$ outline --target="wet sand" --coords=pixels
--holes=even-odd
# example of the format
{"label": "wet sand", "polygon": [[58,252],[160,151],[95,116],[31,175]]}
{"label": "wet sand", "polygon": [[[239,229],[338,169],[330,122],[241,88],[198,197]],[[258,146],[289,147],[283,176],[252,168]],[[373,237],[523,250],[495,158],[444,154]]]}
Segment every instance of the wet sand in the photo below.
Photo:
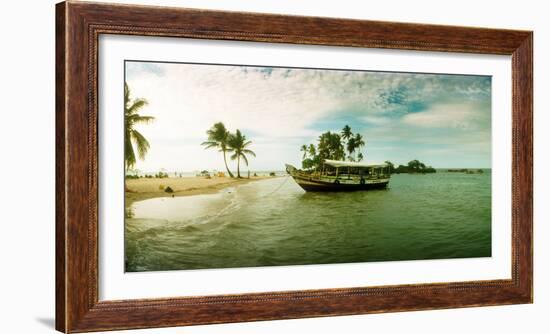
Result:
{"label": "wet sand", "polygon": [[[262,176],[252,177],[246,178],[214,177],[210,178],[200,177],[189,177],[153,178],[127,179],[125,197],[127,206],[136,201],[159,197],[188,196],[215,193],[222,189],[236,186],[259,180],[274,178],[273,176]],[[169,193],[165,191],[166,187],[170,187],[174,193]]]}

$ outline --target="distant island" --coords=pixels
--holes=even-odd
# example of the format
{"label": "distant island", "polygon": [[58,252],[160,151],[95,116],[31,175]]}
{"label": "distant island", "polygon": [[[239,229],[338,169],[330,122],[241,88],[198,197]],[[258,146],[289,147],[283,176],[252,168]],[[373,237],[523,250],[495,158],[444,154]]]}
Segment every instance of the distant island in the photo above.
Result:
{"label": "distant island", "polygon": [[469,169],[463,168],[461,169],[448,169],[447,172],[458,173],[475,174],[481,174],[485,172],[481,169]]}
{"label": "distant island", "polygon": [[411,161],[406,165],[400,165],[399,164],[397,168],[393,163],[389,161],[385,161],[389,168],[391,174],[395,174],[406,173],[413,174],[420,173],[418,174],[437,173],[436,169],[430,166],[426,166],[425,163],[419,161],[415,159]]}

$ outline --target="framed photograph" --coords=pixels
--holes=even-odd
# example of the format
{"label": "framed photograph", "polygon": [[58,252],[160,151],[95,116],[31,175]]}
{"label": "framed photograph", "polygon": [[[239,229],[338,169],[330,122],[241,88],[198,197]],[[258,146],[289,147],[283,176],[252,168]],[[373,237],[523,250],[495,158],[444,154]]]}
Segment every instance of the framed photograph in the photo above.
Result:
{"label": "framed photograph", "polygon": [[276,15],[66,1],[56,6],[56,329],[65,332],[79,332],[481,306],[532,303],[532,198],[532,93],[532,32],[524,31]]}

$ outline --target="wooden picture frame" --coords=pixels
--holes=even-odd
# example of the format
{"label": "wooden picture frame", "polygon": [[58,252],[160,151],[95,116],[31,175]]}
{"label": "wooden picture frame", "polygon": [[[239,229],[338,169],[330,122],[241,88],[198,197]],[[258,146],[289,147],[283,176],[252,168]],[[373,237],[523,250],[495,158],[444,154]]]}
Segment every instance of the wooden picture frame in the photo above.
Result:
{"label": "wooden picture frame", "polygon": [[[297,318],[526,303],[532,303],[533,297],[532,202],[533,176],[532,166],[533,158],[533,34],[529,31],[522,31],[324,18],[214,11],[173,8],[104,4],[67,1],[56,6],[56,329],[65,332],[79,332]],[[354,47],[508,55],[512,57],[512,222],[512,279],[423,284],[257,293],[215,296],[113,301],[98,301],[98,134],[97,112],[98,37],[103,34],[159,36],[221,40],[253,41]]]}

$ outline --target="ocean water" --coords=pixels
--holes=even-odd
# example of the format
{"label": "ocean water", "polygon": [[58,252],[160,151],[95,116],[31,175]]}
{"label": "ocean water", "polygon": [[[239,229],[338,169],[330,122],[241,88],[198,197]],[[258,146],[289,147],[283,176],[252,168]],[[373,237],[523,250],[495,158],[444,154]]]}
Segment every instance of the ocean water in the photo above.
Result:
{"label": "ocean water", "polygon": [[388,189],[345,193],[306,193],[288,176],[252,182],[214,194],[184,197],[150,199],[133,203],[128,209],[130,215],[125,224],[125,242],[126,272],[149,271],[315,264],[482,257],[491,257],[491,170],[484,170],[484,174],[469,174],[441,172],[423,175],[403,174],[393,175]]}

